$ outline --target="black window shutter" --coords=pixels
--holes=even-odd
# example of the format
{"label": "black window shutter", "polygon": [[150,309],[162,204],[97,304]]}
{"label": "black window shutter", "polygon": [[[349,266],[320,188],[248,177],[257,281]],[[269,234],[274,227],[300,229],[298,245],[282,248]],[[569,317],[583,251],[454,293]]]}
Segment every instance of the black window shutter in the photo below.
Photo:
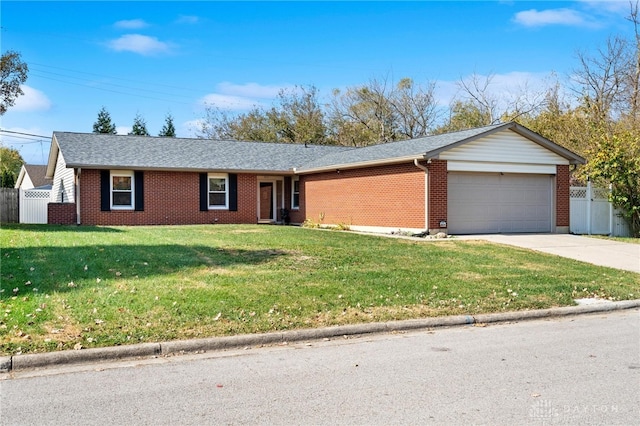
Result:
{"label": "black window shutter", "polygon": [[134,171],[134,176],[135,196],[134,207],[136,211],[144,211],[144,193],[143,172],[141,171]]}
{"label": "black window shutter", "polygon": [[208,198],[208,177],[207,173],[199,173],[199,181],[200,203],[200,211],[208,211],[208,207],[209,203]]}
{"label": "black window shutter", "polygon": [[101,170],[100,173],[101,202],[101,211],[110,211],[110,199],[111,195],[110,182],[110,170]]}
{"label": "black window shutter", "polygon": [[237,191],[237,174],[228,174],[229,188],[229,211],[237,211],[238,209],[237,200],[238,196]]}

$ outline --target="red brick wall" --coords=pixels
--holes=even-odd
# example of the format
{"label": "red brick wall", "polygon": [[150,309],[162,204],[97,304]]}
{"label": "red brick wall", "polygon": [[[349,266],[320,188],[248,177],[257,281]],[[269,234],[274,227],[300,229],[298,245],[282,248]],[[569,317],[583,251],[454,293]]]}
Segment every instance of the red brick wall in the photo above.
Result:
{"label": "red brick wall", "polygon": [[257,176],[248,174],[238,174],[238,211],[218,210],[200,211],[199,196],[199,173],[190,172],[144,171],[144,211],[100,211],[100,170],[83,169],[80,178],[80,187],[81,223],[89,225],[137,225],[178,224],[235,223],[257,223]]}
{"label": "red brick wall", "polygon": [[569,165],[557,165],[556,182],[556,226],[570,226],[570,186]]}
{"label": "red brick wall", "polygon": [[440,220],[447,220],[447,200],[448,195],[447,190],[448,186],[447,175],[447,160],[433,160],[427,165],[429,175],[428,178],[428,192],[429,196],[428,213],[428,229],[440,229]]}
{"label": "red brick wall", "polygon": [[47,214],[47,220],[48,224],[56,224],[67,225],[76,224],[76,203],[49,203],[47,206],[48,213]]}
{"label": "red brick wall", "polygon": [[405,164],[374,167],[327,172],[300,176],[300,202],[302,210],[294,215],[296,219],[303,217],[317,223],[334,224],[342,223],[350,225],[412,228],[425,229],[425,184],[424,171],[411,163]]}

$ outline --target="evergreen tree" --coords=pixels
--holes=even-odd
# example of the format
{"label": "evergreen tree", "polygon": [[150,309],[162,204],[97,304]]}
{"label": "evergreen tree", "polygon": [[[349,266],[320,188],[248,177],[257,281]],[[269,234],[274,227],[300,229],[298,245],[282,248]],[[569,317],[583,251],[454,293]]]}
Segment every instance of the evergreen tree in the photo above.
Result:
{"label": "evergreen tree", "polygon": [[140,114],[136,114],[132,128],[132,131],[128,134],[130,135],[147,136],[151,136],[148,132],[146,127],[146,123],[144,119]]}
{"label": "evergreen tree", "polygon": [[112,122],[110,115],[107,111],[104,105],[99,112],[96,122],[93,125],[93,133],[102,134],[117,134],[115,123]]}
{"label": "evergreen tree", "polygon": [[176,137],[175,127],[173,122],[173,118],[171,114],[170,113],[166,115],[165,122],[165,123],[158,136],[163,137]]}

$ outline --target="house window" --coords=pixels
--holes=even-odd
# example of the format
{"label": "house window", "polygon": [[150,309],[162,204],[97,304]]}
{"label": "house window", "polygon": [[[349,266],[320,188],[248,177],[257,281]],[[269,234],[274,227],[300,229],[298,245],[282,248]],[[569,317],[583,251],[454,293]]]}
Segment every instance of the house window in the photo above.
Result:
{"label": "house window", "polygon": [[125,210],[130,209],[134,209],[134,173],[131,171],[111,171],[111,209],[115,210],[120,209]]}
{"label": "house window", "polygon": [[299,209],[299,199],[300,195],[299,184],[299,178],[293,178],[292,183],[292,187],[291,208],[294,209]]}
{"label": "house window", "polygon": [[228,175],[224,174],[208,174],[208,187],[209,209],[228,209],[228,186]]}

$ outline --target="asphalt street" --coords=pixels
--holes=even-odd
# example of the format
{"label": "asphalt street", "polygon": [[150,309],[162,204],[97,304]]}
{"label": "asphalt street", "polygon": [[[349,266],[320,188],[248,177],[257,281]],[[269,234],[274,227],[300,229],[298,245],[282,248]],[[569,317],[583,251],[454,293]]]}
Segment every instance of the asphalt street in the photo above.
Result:
{"label": "asphalt street", "polygon": [[328,340],[143,360],[68,366],[0,375],[0,423],[4,425],[37,425],[238,424],[537,424],[640,424],[640,309],[596,314],[482,326],[482,325]]}

